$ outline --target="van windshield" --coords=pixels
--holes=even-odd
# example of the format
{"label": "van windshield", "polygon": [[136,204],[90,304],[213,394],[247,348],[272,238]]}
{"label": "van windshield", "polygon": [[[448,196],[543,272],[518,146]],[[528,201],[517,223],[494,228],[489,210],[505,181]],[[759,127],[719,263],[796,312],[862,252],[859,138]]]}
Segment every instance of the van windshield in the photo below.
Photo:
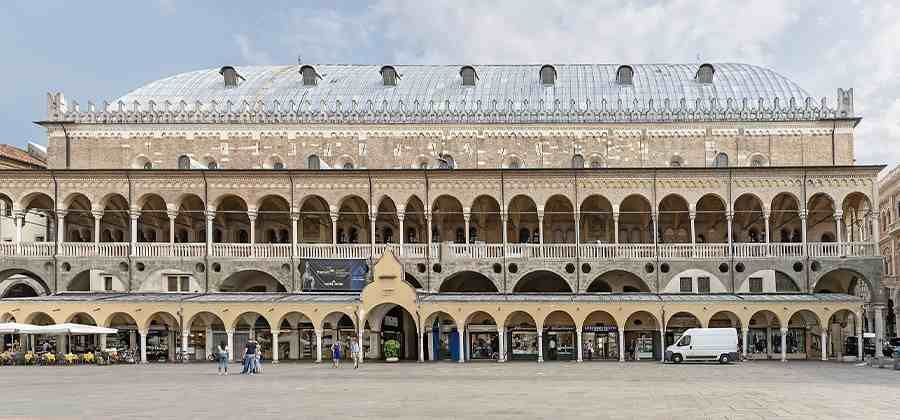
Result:
{"label": "van windshield", "polygon": [[681,347],[685,346],[689,346],[691,342],[691,336],[687,335],[683,335],[685,336],[682,336],[677,345],[677,346]]}

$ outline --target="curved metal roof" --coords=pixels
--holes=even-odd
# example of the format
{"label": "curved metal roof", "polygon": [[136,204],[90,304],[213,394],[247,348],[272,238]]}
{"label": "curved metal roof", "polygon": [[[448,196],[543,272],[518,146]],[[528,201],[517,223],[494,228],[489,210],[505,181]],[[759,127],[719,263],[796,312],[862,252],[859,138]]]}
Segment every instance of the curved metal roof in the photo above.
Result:
{"label": "curved metal roof", "polygon": [[315,86],[303,86],[299,65],[235,67],[244,80],[236,87],[226,87],[218,68],[187,72],[151,82],[119,98],[132,111],[149,109],[151,100],[158,111],[167,102],[173,106],[185,104],[197,111],[223,106],[230,101],[236,108],[243,103],[281,104],[285,108],[291,103],[307,112],[330,111],[376,110],[382,113],[397,113],[426,110],[431,113],[472,112],[504,109],[525,112],[533,110],[578,109],[586,111],[641,107],[698,108],[700,102],[718,101],[724,103],[730,99],[738,103],[745,100],[755,105],[762,101],[768,107],[777,102],[784,108],[792,99],[799,104],[811,95],[795,83],[770,69],[752,65],[735,63],[714,63],[715,74],[712,83],[701,83],[695,80],[699,64],[646,64],[630,65],[634,71],[633,85],[616,84],[617,64],[574,64],[554,65],[558,77],[552,86],[541,85],[539,74],[542,65],[474,65],[478,78],[476,86],[463,86],[458,65],[394,65],[401,77],[396,86],[384,86],[380,73],[381,65],[313,65],[321,78]]}

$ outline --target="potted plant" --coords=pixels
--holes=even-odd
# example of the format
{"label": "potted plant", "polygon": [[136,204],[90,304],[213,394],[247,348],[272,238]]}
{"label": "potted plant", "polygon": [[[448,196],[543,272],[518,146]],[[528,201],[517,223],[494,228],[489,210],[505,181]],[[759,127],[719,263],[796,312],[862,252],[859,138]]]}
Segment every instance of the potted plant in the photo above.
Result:
{"label": "potted plant", "polygon": [[384,352],[387,362],[395,362],[399,361],[400,343],[396,340],[392,339],[388,340],[384,343]]}

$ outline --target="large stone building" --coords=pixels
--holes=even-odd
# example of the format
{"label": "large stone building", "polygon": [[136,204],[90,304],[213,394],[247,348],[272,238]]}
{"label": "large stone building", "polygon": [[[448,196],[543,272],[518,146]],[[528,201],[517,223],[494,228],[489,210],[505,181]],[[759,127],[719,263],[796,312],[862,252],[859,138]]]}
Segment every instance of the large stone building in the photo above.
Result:
{"label": "large stone building", "polygon": [[881,230],[879,247],[884,258],[883,281],[883,286],[889,290],[889,309],[887,321],[889,328],[893,327],[900,337],[900,332],[897,328],[897,319],[900,319],[900,306],[897,301],[900,297],[900,282],[898,278],[900,271],[900,165],[889,171],[879,182],[880,201],[879,206],[879,225]]}
{"label": "large stone building", "polygon": [[[795,83],[769,69],[743,64],[669,65],[364,66],[360,65],[234,66],[184,73],[146,84],[111,103],[78,105],[58,93],[48,94],[47,130],[50,171],[0,171],[0,197],[17,230],[13,241],[1,244],[0,293],[19,297],[0,300],[0,319],[32,323],[83,322],[120,328],[116,337],[77,343],[140,349],[146,359],[173,358],[178,346],[200,358],[221,340],[238,347],[253,333],[262,339],[267,358],[320,359],[332,340],[359,336],[369,357],[380,358],[384,340],[397,339],[404,359],[659,359],[663,348],[691,326],[736,327],[749,358],[840,358],[862,339],[864,328],[884,337],[884,316],[889,297],[882,282],[878,218],[873,216],[879,166],[854,166],[853,90],[838,89],[837,105],[813,99]],[[43,241],[23,234],[22,222],[34,213],[45,216]]]}

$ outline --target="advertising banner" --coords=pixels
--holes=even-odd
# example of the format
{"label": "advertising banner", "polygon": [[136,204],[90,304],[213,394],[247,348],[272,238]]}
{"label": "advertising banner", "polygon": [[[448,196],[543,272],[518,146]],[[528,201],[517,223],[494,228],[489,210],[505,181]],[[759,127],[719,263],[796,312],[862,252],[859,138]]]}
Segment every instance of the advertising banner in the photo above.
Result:
{"label": "advertising banner", "polygon": [[360,291],[366,284],[368,269],[367,260],[362,260],[315,259],[317,260],[305,260],[302,281],[302,289],[308,291]]}

